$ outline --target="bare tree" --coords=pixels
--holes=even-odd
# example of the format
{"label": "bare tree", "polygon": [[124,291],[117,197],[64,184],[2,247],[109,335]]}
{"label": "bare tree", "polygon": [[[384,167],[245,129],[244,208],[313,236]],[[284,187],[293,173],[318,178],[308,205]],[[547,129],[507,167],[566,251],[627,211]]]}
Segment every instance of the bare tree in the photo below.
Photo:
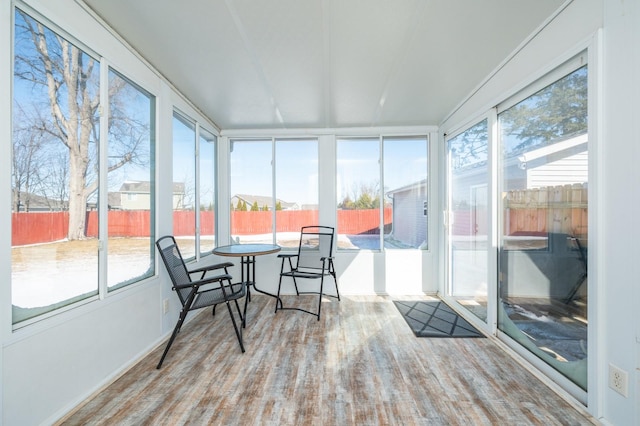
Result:
{"label": "bare tree", "polygon": [[[62,144],[68,153],[67,159],[68,167],[48,171],[59,183],[61,178],[68,181],[67,187],[69,218],[68,239],[73,240],[85,238],[87,199],[98,189],[98,158],[101,144],[99,138],[99,63],[80,49],[19,10],[20,19],[16,19],[16,36],[15,77],[32,84],[34,109],[44,109],[39,105],[34,105],[41,99],[46,99],[48,113],[30,122],[32,129],[48,135]],[[141,142],[149,132],[148,126],[127,116],[125,103],[127,85],[123,79],[113,78],[109,88],[109,101],[113,111],[109,120],[109,136],[114,138],[113,148],[115,161],[109,163],[109,170],[114,170],[130,163],[143,164],[148,158],[140,157],[137,152]]]}
{"label": "bare tree", "polygon": [[[38,175],[38,171],[41,167],[42,160],[40,156],[45,137],[42,133],[30,127],[22,127],[14,126],[12,165],[12,209],[14,212],[29,211],[32,197],[34,190],[40,179]],[[14,114],[21,117],[25,117],[25,113],[19,104],[16,104]]]}
{"label": "bare tree", "polygon": [[66,200],[69,199],[68,187],[67,183],[69,178],[69,161],[64,153],[58,150],[51,153],[47,158],[46,165],[39,170],[45,170],[47,174],[41,178],[41,192],[45,199],[45,201],[49,206],[50,210],[55,210],[60,211],[69,209]]}

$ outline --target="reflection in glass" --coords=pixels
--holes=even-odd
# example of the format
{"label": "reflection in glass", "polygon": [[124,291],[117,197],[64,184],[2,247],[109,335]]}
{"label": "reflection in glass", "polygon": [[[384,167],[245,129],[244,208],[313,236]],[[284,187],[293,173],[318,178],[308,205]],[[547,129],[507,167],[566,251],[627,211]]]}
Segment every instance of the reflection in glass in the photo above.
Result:
{"label": "reflection in glass", "polygon": [[501,113],[498,118],[502,149],[502,177],[501,231],[499,260],[499,329],[585,390],[587,383],[587,310],[588,190],[587,71],[586,65]]}
{"label": "reflection in glass", "polygon": [[483,321],[487,320],[488,262],[488,186],[489,182],[488,145],[488,135],[487,120],[484,120],[448,141],[448,172],[449,190],[448,201],[450,216],[447,236],[448,240],[449,278],[452,296],[463,306]]}

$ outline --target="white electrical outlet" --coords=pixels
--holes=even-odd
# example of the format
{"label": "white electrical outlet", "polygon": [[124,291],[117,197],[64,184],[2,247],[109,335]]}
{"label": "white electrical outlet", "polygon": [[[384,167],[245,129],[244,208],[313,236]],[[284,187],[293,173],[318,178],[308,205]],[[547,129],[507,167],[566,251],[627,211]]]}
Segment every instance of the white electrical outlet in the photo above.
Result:
{"label": "white electrical outlet", "polygon": [[163,314],[167,314],[169,310],[169,301],[168,299],[164,299],[163,302]]}
{"label": "white electrical outlet", "polygon": [[609,387],[611,388],[623,396],[628,398],[628,374],[627,372],[612,364],[609,364]]}

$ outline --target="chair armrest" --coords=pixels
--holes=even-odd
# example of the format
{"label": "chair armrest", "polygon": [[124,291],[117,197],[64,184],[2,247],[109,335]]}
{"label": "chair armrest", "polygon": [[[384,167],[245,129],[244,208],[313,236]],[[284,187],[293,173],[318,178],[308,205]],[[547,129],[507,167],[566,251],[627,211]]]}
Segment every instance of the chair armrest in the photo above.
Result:
{"label": "chair armrest", "polygon": [[192,269],[188,271],[188,273],[205,272],[234,266],[234,264],[230,262],[223,262],[225,263],[220,263],[201,267]]}
{"label": "chair armrest", "polygon": [[289,258],[298,257],[298,254],[290,254],[284,253],[286,254],[278,254],[277,258]]}
{"label": "chair armrest", "polygon": [[232,276],[228,274],[222,274],[191,282],[186,284],[174,285],[174,289],[181,289],[193,287],[196,288],[210,283],[219,282],[223,280],[231,280]]}

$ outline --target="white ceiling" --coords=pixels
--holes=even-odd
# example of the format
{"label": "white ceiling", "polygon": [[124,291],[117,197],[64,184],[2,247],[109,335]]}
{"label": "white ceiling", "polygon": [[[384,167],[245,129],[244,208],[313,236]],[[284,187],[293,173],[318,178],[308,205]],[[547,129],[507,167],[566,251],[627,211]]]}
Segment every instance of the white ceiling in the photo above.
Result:
{"label": "white ceiling", "polygon": [[277,128],[323,128],[416,125],[436,125],[562,4],[563,0],[173,0],[83,0],[222,129]]}

